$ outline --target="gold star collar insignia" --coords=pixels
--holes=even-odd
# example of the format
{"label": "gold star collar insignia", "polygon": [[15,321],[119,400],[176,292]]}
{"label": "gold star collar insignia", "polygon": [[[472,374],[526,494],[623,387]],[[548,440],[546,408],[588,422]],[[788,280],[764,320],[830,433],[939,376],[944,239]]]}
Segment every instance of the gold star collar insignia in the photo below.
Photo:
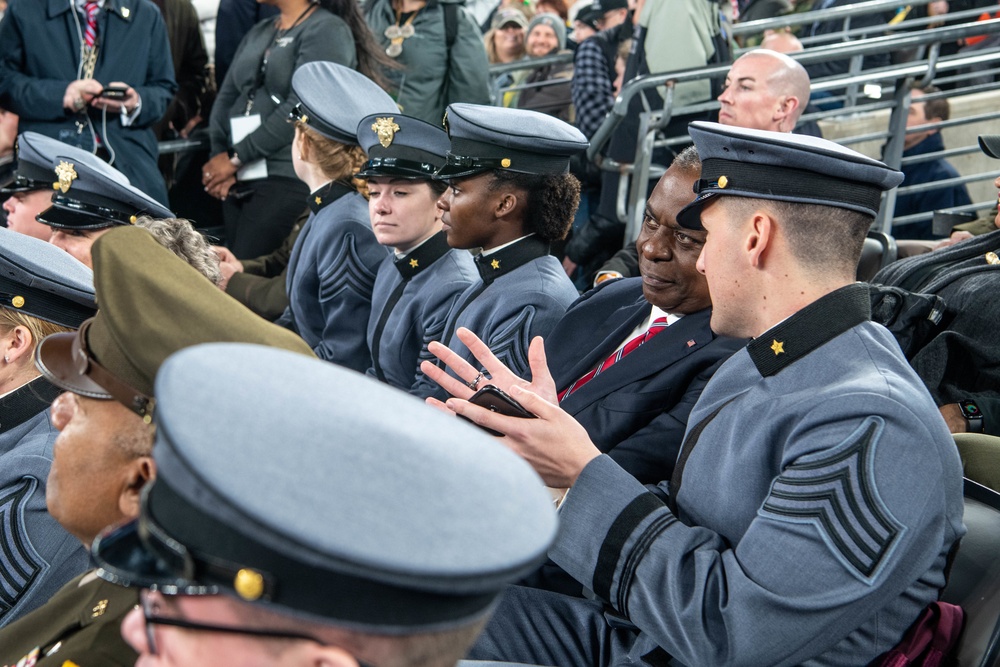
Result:
{"label": "gold star collar insignia", "polygon": [[419,265],[418,259],[414,258],[409,261],[410,268],[417,268]]}
{"label": "gold star collar insignia", "polygon": [[74,168],[74,164],[61,160],[55,168],[55,172],[58,178],[58,182],[53,183],[53,189],[66,193],[70,188],[72,183],[78,176]]}
{"label": "gold star collar insignia", "polygon": [[491,266],[494,270],[498,270],[500,267],[500,261],[494,258],[491,262]]}
{"label": "gold star collar insignia", "polygon": [[322,203],[322,199],[320,196],[316,196],[315,199],[315,203],[316,205],[320,205]]}
{"label": "gold star collar insignia", "polygon": [[394,122],[394,117],[388,117],[384,118],[377,118],[375,122],[371,125],[371,129],[376,132],[379,142],[384,148],[388,148],[391,144],[394,138],[395,133],[400,131],[400,126]]}
{"label": "gold star collar insignia", "polygon": [[785,352],[783,348],[783,341],[780,342],[774,339],[770,349],[773,351],[776,356]]}

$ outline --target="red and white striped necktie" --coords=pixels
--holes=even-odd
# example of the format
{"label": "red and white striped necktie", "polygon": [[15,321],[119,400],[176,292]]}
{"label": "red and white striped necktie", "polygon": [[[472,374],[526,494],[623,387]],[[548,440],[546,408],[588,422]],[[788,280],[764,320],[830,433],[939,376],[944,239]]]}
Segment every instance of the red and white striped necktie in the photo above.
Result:
{"label": "red and white striped necktie", "polygon": [[91,0],[86,2],[84,7],[87,20],[84,37],[86,47],[91,49],[95,46],[97,39],[97,17],[100,8],[98,2]]}
{"label": "red and white striped necktie", "polygon": [[598,375],[605,371],[651,338],[664,330],[668,325],[668,318],[664,316],[655,319],[646,331],[633,337],[621,348],[607,357],[601,364],[584,375],[558,395],[560,402]]}

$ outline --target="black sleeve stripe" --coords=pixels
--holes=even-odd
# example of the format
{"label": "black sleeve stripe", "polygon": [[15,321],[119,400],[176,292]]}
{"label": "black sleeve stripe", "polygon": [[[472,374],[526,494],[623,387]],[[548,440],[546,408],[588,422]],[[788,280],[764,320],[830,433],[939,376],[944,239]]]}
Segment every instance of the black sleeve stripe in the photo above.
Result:
{"label": "black sleeve stripe", "polygon": [[629,552],[626,563],[622,570],[621,580],[618,590],[617,603],[616,608],[628,618],[628,593],[632,580],[640,562],[655,540],[671,525],[677,521],[673,515],[665,513],[656,518],[644,532],[634,548]]}
{"label": "black sleeve stripe", "polygon": [[611,589],[616,565],[626,542],[641,522],[652,513],[665,506],[660,499],[651,493],[644,493],[632,501],[618,516],[609,530],[600,549],[593,579],[592,589],[597,596],[606,601],[611,602]]}

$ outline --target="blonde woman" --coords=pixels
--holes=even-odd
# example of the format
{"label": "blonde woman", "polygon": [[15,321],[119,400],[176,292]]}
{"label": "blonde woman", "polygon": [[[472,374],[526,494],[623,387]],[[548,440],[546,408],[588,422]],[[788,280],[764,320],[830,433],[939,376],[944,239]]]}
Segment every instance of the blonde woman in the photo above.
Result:
{"label": "blonde woman", "polygon": [[290,256],[286,284],[290,304],[277,322],[296,331],[319,357],[364,373],[372,364],[366,336],[375,276],[388,251],[378,243],[371,229],[363,183],[352,179],[367,159],[363,150],[357,145],[356,130],[360,119],[372,113],[384,113],[390,118],[397,109],[391,98],[368,78],[351,69],[330,62],[316,62],[301,66],[293,76],[292,87],[300,102],[292,114],[296,124],[291,153],[296,175],[307,185],[310,194],[307,202],[312,212],[297,240]]}

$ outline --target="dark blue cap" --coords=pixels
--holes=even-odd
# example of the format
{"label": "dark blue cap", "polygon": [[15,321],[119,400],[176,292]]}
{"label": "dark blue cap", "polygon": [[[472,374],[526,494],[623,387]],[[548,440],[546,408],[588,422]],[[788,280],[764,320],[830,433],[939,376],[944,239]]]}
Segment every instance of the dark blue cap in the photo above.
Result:
{"label": "dark blue cap", "polygon": [[495,169],[532,174],[567,173],[571,156],[586,149],[589,143],[584,135],[575,127],[554,117],[534,111],[460,103],[448,105],[445,122],[451,142],[446,165],[437,173],[440,179],[470,176]]}
{"label": "dark blue cap", "polygon": [[66,252],[47,242],[0,227],[0,307],[19,312],[66,327],[76,329],[82,322],[95,314],[97,307],[94,294],[93,277],[91,270]]}
{"label": "dark blue cap", "polygon": [[57,229],[93,230],[122,225],[135,224],[138,217],[144,215],[154,218],[169,218],[175,216],[170,210],[133,186],[122,176],[97,157],[85,152],[79,152],[59,151],[51,166],[54,177],[52,206],[36,216],[37,220]]}
{"label": "dark blue cap", "polygon": [[357,128],[357,141],[370,158],[362,168],[359,177],[389,176],[430,179],[445,162],[450,145],[449,138],[444,130],[422,120],[399,114],[389,115],[375,114],[362,119]]}
{"label": "dark blue cap", "polygon": [[682,209],[677,218],[680,225],[692,229],[701,229],[700,213],[705,203],[718,196],[737,196],[843,208],[877,216],[883,192],[897,186],[903,179],[903,174],[874,159],[830,141],[810,136],[740,128],[714,123],[698,121],[688,126],[702,163],[702,174],[695,186],[698,197]]}
{"label": "dark blue cap", "polygon": [[300,66],[292,76],[292,90],[300,101],[291,112],[290,120],[301,121],[320,134],[330,139],[349,145],[355,145],[357,141],[357,127],[362,118],[371,114],[392,115],[398,112],[398,107],[386,92],[366,76],[348,67],[331,62],[315,61]]}
{"label": "dark blue cap", "polygon": [[156,585],[164,593],[204,594],[227,593],[246,601],[336,624],[400,634],[463,626],[484,616],[506,584],[517,580],[536,568],[555,536],[556,519],[549,493],[527,463],[481,431],[371,378],[325,362],[262,346],[229,343],[194,346],[169,357],[156,375],[156,479],[145,493],[137,521],[101,536],[92,548],[106,578],[142,586]]}
{"label": "dark blue cap", "polygon": [[[16,145],[17,165],[11,179],[0,187],[0,194],[41,190],[52,190],[57,182],[52,169],[57,163],[60,155],[72,162],[94,158],[92,154],[84,150],[38,133],[29,131],[21,133],[17,139]],[[110,179],[128,183],[128,178],[106,163],[99,161],[106,176]]]}

